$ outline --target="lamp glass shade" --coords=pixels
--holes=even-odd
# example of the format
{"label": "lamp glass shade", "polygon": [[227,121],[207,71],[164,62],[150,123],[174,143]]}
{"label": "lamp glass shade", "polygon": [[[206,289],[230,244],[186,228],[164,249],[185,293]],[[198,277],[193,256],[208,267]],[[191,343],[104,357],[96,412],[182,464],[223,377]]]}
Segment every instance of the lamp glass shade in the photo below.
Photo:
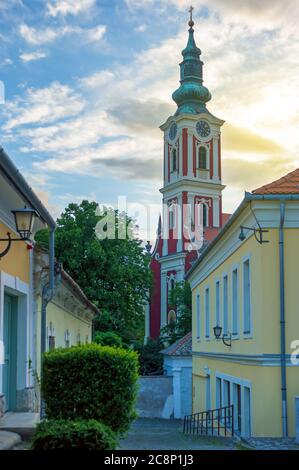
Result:
{"label": "lamp glass shade", "polygon": [[32,235],[34,222],[35,221],[36,211],[32,209],[29,209],[25,207],[25,208],[17,210],[11,211],[14,215],[15,219],[16,229],[22,239],[30,239],[31,235]]}
{"label": "lamp glass shade", "polygon": [[240,227],[240,232],[239,239],[240,241],[244,241],[246,238],[243,227]]}
{"label": "lamp glass shade", "polygon": [[214,334],[216,339],[220,339],[221,334],[222,330],[222,327],[218,325],[217,325],[212,329],[214,330]]}

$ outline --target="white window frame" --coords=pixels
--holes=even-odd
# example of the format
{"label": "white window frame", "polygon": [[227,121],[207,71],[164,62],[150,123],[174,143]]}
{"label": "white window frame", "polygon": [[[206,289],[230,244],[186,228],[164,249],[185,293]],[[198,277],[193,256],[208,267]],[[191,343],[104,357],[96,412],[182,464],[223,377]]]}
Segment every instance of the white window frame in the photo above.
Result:
{"label": "white window frame", "polygon": [[[243,323],[242,328],[243,338],[246,339],[251,339],[253,336],[253,330],[252,307],[252,275],[251,277],[252,269],[252,258],[250,254],[242,258],[242,317]],[[245,279],[244,275],[245,271],[245,264],[248,263],[249,267],[249,287],[250,285],[249,294],[249,324],[250,326],[249,331],[244,331],[245,329],[245,297],[244,293],[245,289]]]}
{"label": "white window frame", "polygon": [[200,306],[201,297],[200,293],[197,293],[196,296],[196,327],[197,341],[200,341],[201,335],[201,304]]}
{"label": "white window frame", "polygon": [[[232,266],[231,273],[231,330],[232,338],[235,339],[239,339],[240,323],[240,311],[239,307],[240,287],[240,277],[239,273],[240,271],[239,266],[240,265],[236,264]],[[235,300],[234,291],[234,275],[235,271],[237,274],[237,279],[236,294],[236,298]],[[236,332],[234,332],[234,319],[236,322]],[[235,312],[234,307],[236,307],[236,311]]]}
{"label": "white window frame", "polygon": [[[224,272],[222,276],[222,303],[223,307],[222,312],[222,331],[224,335],[226,335],[230,332],[229,325],[229,277],[227,272]],[[226,291],[227,297],[227,301],[225,304],[225,278],[227,282],[227,287]],[[227,330],[225,330],[225,327],[227,327]],[[225,307],[226,305],[226,309],[225,311]],[[225,316],[226,313],[226,317]],[[225,321],[226,318],[226,322]]]}
{"label": "white window frame", "polygon": [[[210,320],[211,322],[210,313],[211,304],[210,299],[210,287],[208,286],[206,286],[204,292],[204,303],[205,323],[205,340],[208,341],[210,340]],[[208,298],[208,303],[207,301]]]}

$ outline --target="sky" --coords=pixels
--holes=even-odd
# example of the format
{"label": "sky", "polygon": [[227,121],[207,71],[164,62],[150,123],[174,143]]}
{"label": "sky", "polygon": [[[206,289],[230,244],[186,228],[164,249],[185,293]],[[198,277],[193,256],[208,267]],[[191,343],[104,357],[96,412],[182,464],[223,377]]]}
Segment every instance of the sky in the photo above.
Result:
{"label": "sky", "polygon": [[[161,200],[163,145],[163,136],[159,127],[177,109],[170,96],[179,84],[179,61],[187,40],[189,0],[0,0],[0,76],[5,88],[5,103],[0,106],[0,143],[56,218],[70,202],[79,202],[83,199],[94,200],[101,204],[116,204],[118,196],[127,196],[129,212],[143,225],[145,215],[138,205],[155,205],[150,234],[141,232],[141,236],[153,238]],[[223,210],[230,213],[239,205],[244,193],[280,177],[299,166],[299,0],[193,0],[196,41],[201,50],[204,63],[204,83],[213,95],[208,107],[210,112],[225,121],[222,131],[222,156],[223,182],[226,186],[223,195]]]}

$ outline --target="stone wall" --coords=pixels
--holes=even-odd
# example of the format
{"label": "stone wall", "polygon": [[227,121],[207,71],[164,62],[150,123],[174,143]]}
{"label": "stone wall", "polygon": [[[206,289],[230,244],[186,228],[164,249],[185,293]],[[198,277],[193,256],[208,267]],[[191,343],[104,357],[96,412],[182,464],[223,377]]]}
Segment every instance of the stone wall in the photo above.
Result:
{"label": "stone wall", "polygon": [[27,388],[20,390],[17,391],[17,396],[16,411],[31,412],[38,412],[39,410],[39,393],[37,389],[33,387],[29,387],[31,388]]}
{"label": "stone wall", "polygon": [[173,415],[174,404],[173,403],[173,381],[172,377],[162,376],[144,376],[139,378],[139,392],[137,404],[137,412],[139,417],[146,418],[159,418],[170,419]]}

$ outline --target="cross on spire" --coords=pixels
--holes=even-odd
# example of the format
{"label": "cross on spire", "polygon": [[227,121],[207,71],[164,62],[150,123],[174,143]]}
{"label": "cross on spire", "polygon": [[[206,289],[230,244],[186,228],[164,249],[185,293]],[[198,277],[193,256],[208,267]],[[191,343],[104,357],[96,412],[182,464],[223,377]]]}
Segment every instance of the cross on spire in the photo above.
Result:
{"label": "cross on spire", "polygon": [[189,11],[190,15],[190,19],[188,23],[188,25],[192,28],[194,25],[193,17],[193,13],[194,7],[191,5],[188,11]]}

